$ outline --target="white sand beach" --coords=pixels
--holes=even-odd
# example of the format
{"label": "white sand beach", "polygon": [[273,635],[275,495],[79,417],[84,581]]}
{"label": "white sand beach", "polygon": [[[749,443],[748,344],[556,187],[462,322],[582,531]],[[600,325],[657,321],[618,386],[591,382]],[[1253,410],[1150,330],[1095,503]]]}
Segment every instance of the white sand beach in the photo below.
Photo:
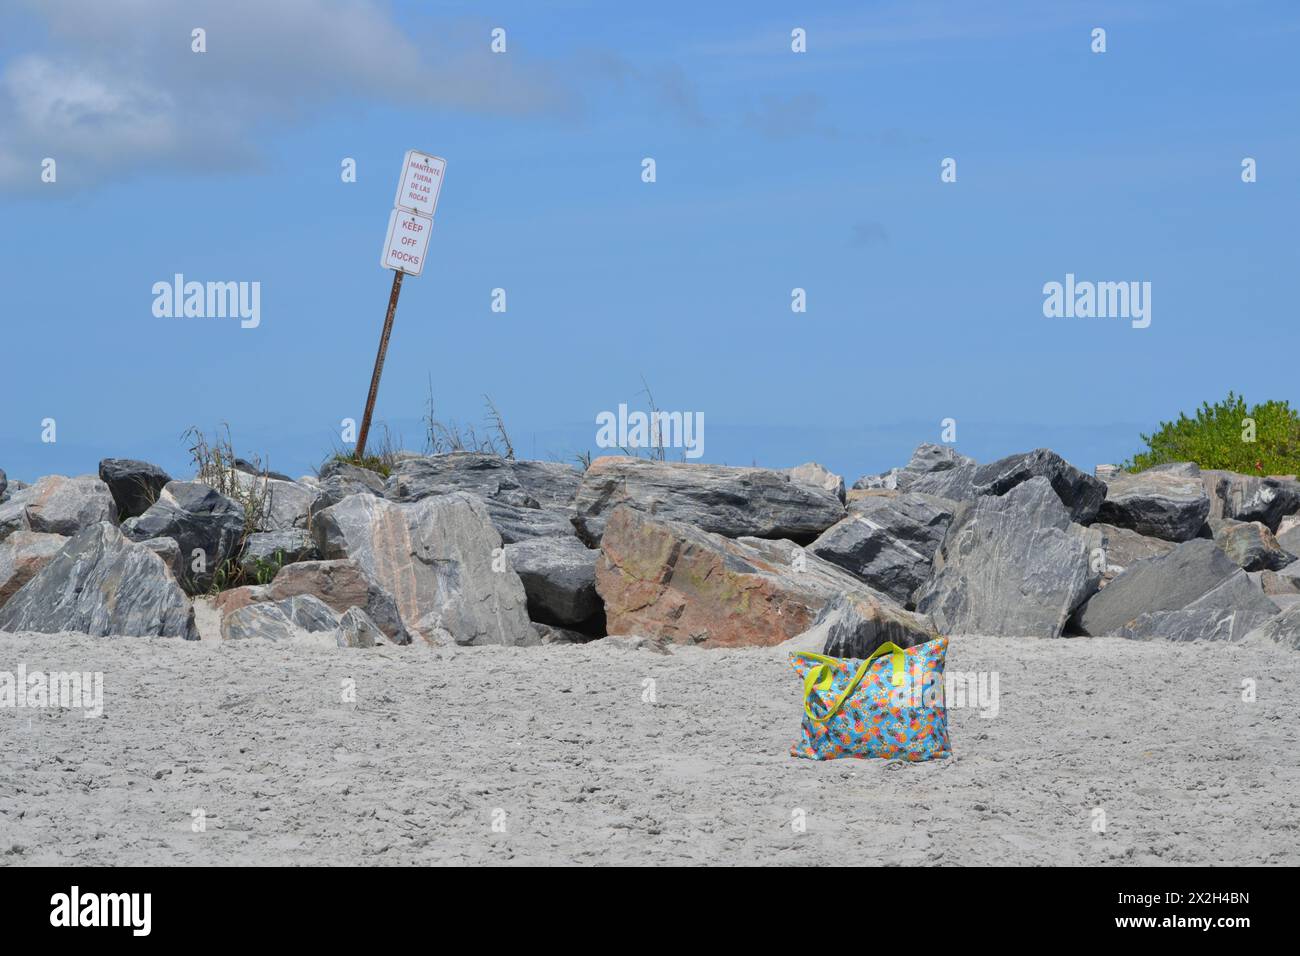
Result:
{"label": "white sand beach", "polygon": [[[985,719],[973,708],[951,710],[953,759],[917,765],[851,760],[817,763],[788,756],[799,725],[801,688],[780,649],[676,650],[668,656],[603,641],[584,646],[339,649],[300,644],[0,633],[0,670],[103,672],[104,715],[87,719],[77,710],[0,708],[0,865],[274,864],[1300,864],[1300,654],[1274,645],[1144,643],[1112,639],[954,638],[949,668],[998,673],[998,716]],[[345,681],[355,681],[355,704],[341,700]],[[1246,679],[1255,681],[1256,701],[1241,699]]]}

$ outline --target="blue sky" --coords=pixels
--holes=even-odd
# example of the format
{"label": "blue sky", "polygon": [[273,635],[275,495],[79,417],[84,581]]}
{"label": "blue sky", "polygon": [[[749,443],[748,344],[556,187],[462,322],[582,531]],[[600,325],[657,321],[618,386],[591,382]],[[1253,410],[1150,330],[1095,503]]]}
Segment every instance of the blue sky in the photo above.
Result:
{"label": "blue sky", "polygon": [[[595,447],[596,415],[624,403],[644,409],[643,379],[661,408],[705,413],[705,461],[783,466],[814,458],[852,478],[898,464],[954,417],[960,450],[983,459],[1046,444],[1087,469],[1136,451],[1139,432],[1234,389],[1252,401],[1299,398],[1294,374],[1300,169],[1300,7],[1285,2],[1045,3],[428,3],[227,0],[189,3],[0,0],[0,465],[14,478],[93,471],[101,456],[144,457],[186,474],[185,427],[229,424],[241,452],[265,454],[276,469],[304,473],[339,443],[339,420],[360,417],[392,276],[377,264],[404,150],[418,147],[449,161],[425,275],[405,281],[378,404],[378,417],[418,450],[429,380],[440,416],[480,423],[485,392],[503,412],[520,456],[567,458]],[[180,272],[189,280],[261,282],[261,324],[154,317],[151,286]],[[1043,317],[1043,284],[1069,274],[1098,281],[1150,281],[1153,322]],[[58,160],[58,182],[40,182],[41,159]],[[192,27],[207,29],[207,53],[190,52]],[[808,53],[790,52],[792,28],[806,28]],[[808,312],[791,313],[792,288],[807,289]],[[944,157],[957,159],[957,183],[939,182]],[[506,29],[507,53],[489,51],[492,28]],[[1241,160],[1257,159],[1258,182],[1241,182]],[[343,157],[357,160],[358,182],[340,181]],[[1107,52],[1090,52],[1092,28],[1106,29]],[[657,182],[641,182],[642,158],[656,159]],[[489,309],[496,287],[507,290],[507,313]],[[44,418],[57,421],[57,442],[40,441]]]}

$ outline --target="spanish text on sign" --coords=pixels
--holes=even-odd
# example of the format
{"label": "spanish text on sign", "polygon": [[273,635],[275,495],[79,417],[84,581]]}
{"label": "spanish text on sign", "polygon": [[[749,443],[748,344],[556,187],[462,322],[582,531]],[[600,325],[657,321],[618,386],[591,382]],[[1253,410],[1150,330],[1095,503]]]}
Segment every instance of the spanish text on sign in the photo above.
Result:
{"label": "spanish text on sign", "polygon": [[433,217],[446,165],[445,159],[418,151],[408,151],[405,155],[403,169],[394,206],[428,217]]}

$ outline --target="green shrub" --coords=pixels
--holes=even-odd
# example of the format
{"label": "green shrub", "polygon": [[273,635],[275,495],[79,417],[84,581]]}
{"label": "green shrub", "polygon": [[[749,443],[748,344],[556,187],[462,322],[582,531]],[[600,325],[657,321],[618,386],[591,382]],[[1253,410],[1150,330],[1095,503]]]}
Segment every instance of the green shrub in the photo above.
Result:
{"label": "green shrub", "polygon": [[1140,436],[1148,447],[1124,464],[1125,470],[1138,471],[1166,462],[1191,461],[1206,469],[1221,469],[1250,474],[1273,475],[1300,473],[1300,414],[1285,401],[1269,401],[1248,408],[1244,398],[1231,392],[1224,401],[1212,405],[1204,402],[1193,418],[1181,413],[1176,421],[1162,423],[1154,434]]}
{"label": "green shrub", "polygon": [[269,560],[260,557],[254,558],[254,568],[252,576],[256,584],[262,586],[269,585],[284,565],[285,561],[285,555],[283,550],[277,549]]}

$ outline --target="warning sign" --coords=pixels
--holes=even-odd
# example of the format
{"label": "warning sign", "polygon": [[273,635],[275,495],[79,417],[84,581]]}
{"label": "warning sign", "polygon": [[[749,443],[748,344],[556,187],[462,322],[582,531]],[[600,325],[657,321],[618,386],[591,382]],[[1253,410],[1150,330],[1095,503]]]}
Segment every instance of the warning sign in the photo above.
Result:
{"label": "warning sign", "polygon": [[433,222],[430,218],[396,208],[391,214],[384,250],[381,259],[381,265],[386,268],[400,271],[418,277],[422,272]]}

